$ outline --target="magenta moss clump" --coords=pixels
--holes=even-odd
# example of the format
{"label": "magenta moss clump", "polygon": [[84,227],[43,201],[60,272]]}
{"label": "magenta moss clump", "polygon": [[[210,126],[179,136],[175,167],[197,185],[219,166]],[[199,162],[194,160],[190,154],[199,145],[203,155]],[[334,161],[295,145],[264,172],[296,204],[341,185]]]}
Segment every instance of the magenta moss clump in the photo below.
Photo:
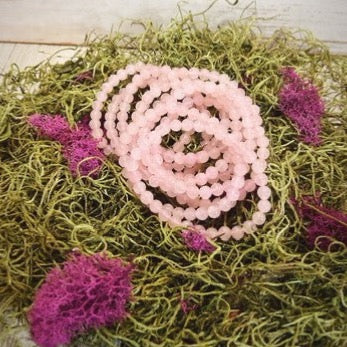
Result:
{"label": "magenta moss clump", "polygon": [[333,238],[347,245],[347,215],[337,210],[329,208],[323,206],[319,197],[306,196],[302,198],[301,202],[293,201],[294,204],[300,216],[305,220],[309,221],[307,228],[306,238],[308,245],[312,248],[315,246],[316,240],[319,247],[324,250],[328,250]]}
{"label": "magenta moss clump", "polygon": [[320,96],[316,87],[309,82],[303,79],[297,74],[293,68],[283,68],[282,73],[284,80],[284,84],[279,93],[279,107],[281,111],[293,121],[301,135],[302,141],[308,144],[317,145],[321,142],[320,136],[321,128],[321,118],[324,112],[324,103]]}
{"label": "magenta moss clump", "polygon": [[85,119],[77,123],[76,129],[71,129],[66,119],[60,115],[48,115],[34,114],[29,117],[29,123],[37,129],[40,135],[48,138],[54,141],[58,141],[63,147],[63,153],[64,157],[68,162],[69,168],[73,175],[77,176],[79,174],[85,176],[90,175],[94,177],[97,175],[101,168],[102,162],[104,155],[98,147],[97,142],[91,135],[87,120]]}
{"label": "magenta moss clump", "polygon": [[197,251],[202,251],[206,252],[211,253],[215,250],[215,248],[211,243],[210,244],[206,238],[199,230],[191,228],[183,231],[182,236],[187,247],[192,250]]}
{"label": "magenta moss clump", "polygon": [[126,265],[118,258],[111,259],[102,254],[96,254],[92,256],[87,256],[80,254],[74,254],[62,266],[51,270],[44,283],[37,292],[32,306],[28,314],[33,339],[40,347],[53,347],[69,343],[74,336],[91,328],[96,328],[122,321],[127,316],[126,305],[130,298],[132,289],[131,280],[131,274],[133,270],[133,265]]}

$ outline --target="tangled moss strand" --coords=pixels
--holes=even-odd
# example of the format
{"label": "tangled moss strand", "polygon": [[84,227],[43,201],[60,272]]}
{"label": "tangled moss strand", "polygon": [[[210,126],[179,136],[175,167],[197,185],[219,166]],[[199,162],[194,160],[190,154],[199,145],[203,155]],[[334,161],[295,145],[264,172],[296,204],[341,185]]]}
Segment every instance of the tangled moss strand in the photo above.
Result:
{"label": "tangled moss strand", "polygon": [[[318,192],[327,206],[346,211],[347,123],[346,74],[347,58],[331,56],[325,45],[303,32],[300,38],[292,32],[279,30],[269,38],[262,37],[251,23],[233,23],[215,30],[189,16],[160,29],[148,24],[143,34],[135,37],[119,34],[90,41],[86,52],[78,54],[64,64],[52,64],[48,61],[21,71],[15,66],[4,76],[0,91],[0,317],[11,315],[22,322],[37,289],[53,266],[63,262],[71,251],[76,248],[86,255],[104,251],[110,255],[132,261],[137,266],[133,276],[134,298],[128,310],[131,314],[123,323],[93,331],[76,339],[71,346],[114,346],[117,340],[124,346],[274,346],[343,346],[347,340],[347,254],[345,245],[335,241],[333,251],[324,252],[317,247],[310,251],[304,242],[305,226],[288,199]],[[173,230],[159,221],[137,198],[127,185],[114,158],[107,159],[98,178],[72,177],[63,158],[59,144],[38,137],[26,122],[31,113],[64,114],[72,126],[90,111],[96,93],[109,75],[128,64],[139,60],[162,65],[208,68],[226,73],[237,81],[260,107],[271,150],[267,171],[273,194],[273,207],[262,230],[238,242],[215,242],[216,250],[210,254],[197,254],[185,247],[178,228]],[[298,142],[297,132],[288,119],[278,109],[277,96],[282,84],[280,69],[290,65],[317,85],[326,104],[322,127],[322,144],[317,148]],[[236,220],[249,212],[251,197],[237,209],[242,215],[228,215],[229,220]],[[185,315],[179,304],[183,299],[191,300],[198,307]],[[92,77],[81,81],[75,78],[88,70]],[[12,328],[5,328],[0,334],[8,334]],[[0,320],[0,328],[9,324]]]}

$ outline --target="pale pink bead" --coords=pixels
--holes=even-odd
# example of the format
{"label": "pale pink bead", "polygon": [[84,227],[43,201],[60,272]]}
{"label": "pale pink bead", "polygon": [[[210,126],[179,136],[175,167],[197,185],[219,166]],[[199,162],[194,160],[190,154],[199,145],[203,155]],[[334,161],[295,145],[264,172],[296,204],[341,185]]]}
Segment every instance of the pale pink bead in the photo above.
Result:
{"label": "pale pink bead", "polygon": [[219,208],[215,206],[211,205],[213,206],[208,207],[208,214],[210,218],[218,218],[220,216],[221,212]]}
{"label": "pale pink bead", "polygon": [[188,153],[187,155],[186,153],[185,159],[185,163],[187,166],[188,167],[193,167],[196,162],[196,155],[193,153]]}
{"label": "pale pink bead", "polygon": [[227,192],[227,196],[229,200],[233,201],[237,201],[239,197],[239,190],[235,188],[231,187],[233,188],[228,189]]}
{"label": "pale pink bead", "polygon": [[170,128],[174,131],[180,131],[182,127],[182,123],[181,122],[177,120],[173,120],[170,124]]}
{"label": "pale pink bead", "polygon": [[247,194],[247,193],[244,189],[240,189],[239,194],[239,196],[238,201],[242,201],[246,198]]}
{"label": "pale pink bead", "polygon": [[243,223],[243,228],[245,232],[245,233],[250,234],[254,232],[257,228],[254,222],[249,220]]}
{"label": "pale pink bead", "polygon": [[195,215],[196,213],[196,218],[200,220],[204,220],[208,218],[208,213],[206,208],[202,207],[201,207],[197,209]]}
{"label": "pale pink bead", "polygon": [[215,159],[219,158],[220,154],[220,149],[216,147],[209,149],[208,154],[209,152],[209,157],[213,159]]}
{"label": "pale pink bead", "polygon": [[174,185],[174,190],[176,193],[177,194],[184,194],[186,191],[186,185],[184,181],[181,181],[177,180]]}
{"label": "pale pink bead", "polygon": [[182,219],[184,215],[184,209],[180,207],[175,207],[177,208],[174,208],[172,213],[174,218],[176,218],[178,220],[182,220]]}
{"label": "pale pink bead", "polygon": [[97,93],[96,96],[96,97],[99,102],[103,102],[106,101],[107,97],[107,96],[106,92],[102,91],[101,91]]}
{"label": "pale pink bead", "polygon": [[187,202],[187,196],[183,194],[179,194],[181,195],[177,195],[176,198],[177,202],[182,205],[185,205]]}
{"label": "pale pink bead", "polygon": [[153,200],[153,194],[151,192],[147,191],[140,193],[140,199],[142,203],[146,205],[150,205]]}
{"label": "pale pink bead", "polygon": [[157,176],[153,175],[151,175],[148,180],[148,184],[153,187],[155,188],[159,186],[160,182],[160,181]]}
{"label": "pale pink bead", "polygon": [[261,147],[267,147],[269,144],[269,139],[264,136],[257,138],[257,140],[256,141],[258,146]]}
{"label": "pale pink bead", "polygon": [[202,186],[204,187],[201,187],[199,191],[199,195],[200,195],[202,199],[209,199],[211,197],[212,193],[212,192],[211,188],[207,186]]}
{"label": "pale pink bead", "polygon": [[232,205],[230,201],[226,198],[222,198],[219,202],[218,205],[220,209],[222,212],[226,212],[230,210],[232,207]]}
{"label": "pale pink bead", "polygon": [[220,239],[224,241],[226,241],[230,239],[231,235],[231,230],[230,228],[226,226],[221,226],[223,227],[220,227],[218,231],[218,235],[220,235]]}
{"label": "pale pink bead", "polygon": [[260,186],[262,187],[259,187],[257,191],[257,196],[258,194],[259,198],[264,200],[268,199],[271,195],[271,189],[269,187],[265,186]]}
{"label": "pale pink bead", "polygon": [[182,130],[185,131],[189,131],[193,129],[193,123],[192,121],[188,119],[184,119],[182,123]]}
{"label": "pale pink bead", "polygon": [[207,168],[205,173],[207,177],[209,180],[214,179],[218,177],[218,169],[215,167],[211,166]]}
{"label": "pale pink bead", "polygon": [[176,152],[178,153],[175,153],[174,157],[174,161],[178,164],[180,165],[184,164],[185,158],[185,157],[184,153],[180,152]]}
{"label": "pale pink bead", "polygon": [[188,207],[184,212],[184,218],[185,218],[189,221],[191,221],[195,219],[196,217],[196,212],[194,208],[190,207]]}
{"label": "pale pink bead", "polygon": [[263,147],[262,147],[258,149],[257,154],[260,159],[264,159],[264,160],[268,158],[270,153],[268,149]]}
{"label": "pale pink bead", "polygon": [[234,167],[234,171],[235,175],[242,176],[246,174],[249,170],[249,166],[247,164],[243,163],[236,163]]}
{"label": "pale pink bead", "polygon": [[252,165],[252,169],[255,173],[259,173],[264,172],[264,171],[266,168],[266,161],[264,160],[256,160]]}
{"label": "pale pink bead", "polygon": [[271,209],[271,203],[267,200],[260,200],[258,203],[258,208],[260,212],[266,213],[270,211]]}
{"label": "pale pink bead", "polygon": [[265,223],[266,218],[265,214],[261,212],[255,212],[252,217],[252,221],[257,225],[261,225]]}
{"label": "pale pink bead", "polygon": [[224,159],[220,159],[216,161],[215,166],[218,170],[220,172],[225,172],[228,168],[228,164]]}
{"label": "pale pink bead", "polygon": [[243,187],[245,183],[245,181],[244,177],[240,176],[233,176],[233,178],[231,180],[231,186],[238,189]]}
{"label": "pale pink bead", "polygon": [[214,196],[218,196],[222,195],[223,191],[223,186],[219,183],[213,183],[211,187],[212,193]]}
{"label": "pale pink bead", "polygon": [[211,239],[216,238],[218,234],[218,230],[217,229],[213,227],[209,227],[209,229],[208,227],[204,233],[205,236]]}
{"label": "pale pink bead", "polygon": [[261,173],[259,174],[255,174],[253,178],[255,183],[259,186],[264,186],[266,185],[268,181],[268,176],[267,178],[266,174]]}
{"label": "pale pink bead", "polygon": [[246,192],[251,192],[255,190],[256,189],[256,185],[254,181],[251,179],[247,179],[245,182],[244,187],[242,188],[244,188]]}
{"label": "pale pink bead", "polygon": [[171,163],[174,161],[175,157],[175,153],[173,151],[167,150],[166,149],[166,153],[165,151],[163,157],[166,162]]}
{"label": "pale pink bead", "polygon": [[196,199],[199,195],[199,188],[195,187],[197,186],[190,185],[188,186],[187,187],[186,193],[187,195],[190,199]]}
{"label": "pale pink bead", "polygon": [[196,183],[201,186],[206,184],[207,182],[207,178],[206,174],[202,173],[198,173],[196,176]]}
{"label": "pale pink bead", "polygon": [[203,151],[201,151],[196,154],[196,158],[198,163],[204,163],[208,161],[209,159],[209,155],[207,151],[201,150]]}
{"label": "pale pink bead", "polygon": [[142,180],[141,182],[136,183],[133,188],[135,193],[139,195],[143,192],[147,191],[146,190],[146,186],[144,182],[143,184]]}
{"label": "pale pink bead", "polygon": [[242,239],[244,235],[245,232],[243,228],[239,226],[234,226],[231,230],[230,234],[233,239],[238,240]]}

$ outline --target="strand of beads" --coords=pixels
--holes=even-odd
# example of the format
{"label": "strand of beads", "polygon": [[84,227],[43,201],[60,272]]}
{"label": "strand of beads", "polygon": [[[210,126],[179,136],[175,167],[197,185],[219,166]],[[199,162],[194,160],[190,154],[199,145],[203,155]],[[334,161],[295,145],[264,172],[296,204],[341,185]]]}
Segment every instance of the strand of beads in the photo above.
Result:
{"label": "strand of beads", "polygon": [[[137,63],[119,71],[104,83],[93,104],[90,125],[93,134],[106,154],[114,153],[119,159],[119,163],[123,168],[122,173],[142,202],[162,220],[173,226],[195,226],[206,236],[212,238],[218,237],[226,241],[232,237],[237,240],[242,238],[245,233],[250,233],[265,222],[265,213],[272,209],[269,200],[271,192],[267,185],[266,160],[269,155],[268,147],[269,141],[265,134],[258,108],[227,75],[202,69],[171,68],[167,66],[162,67]],[[245,199],[246,194],[256,190],[259,200],[251,219],[233,227],[223,226],[218,229],[212,228],[205,229],[199,222],[210,218],[214,219],[233,208],[238,201]],[[158,190],[177,201],[177,206],[167,203],[163,203],[153,195],[153,190]],[[186,152],[186,147],[198,133],[201,137],[200,148],[197,152]],[[129,81],[108,103],[106,112],[103,112],[108,95],[123,81]],[[175,134],[177,141],[171,148],[166,148],[162,143],[170,134]]]}

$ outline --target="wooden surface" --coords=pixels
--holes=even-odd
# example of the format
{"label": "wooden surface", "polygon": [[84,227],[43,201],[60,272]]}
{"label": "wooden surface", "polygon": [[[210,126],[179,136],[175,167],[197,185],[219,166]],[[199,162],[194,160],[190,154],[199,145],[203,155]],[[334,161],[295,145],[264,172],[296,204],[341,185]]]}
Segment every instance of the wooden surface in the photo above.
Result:
{"label": "wooden surface", "polygon": [[71,58],[76,52],[76,48],[72,46],[49,45],[39,44],[27,44],[5,43],[0,43],[0,74],[2,74],[10,69],[11,64],[15,64],[21,69],[27,66],[35,65],[39,63],[45,59],[49,58],[53,55],[51,59],[54,63],[64,62],[66,60]]}
{"label": "wooden surface", "polygon": [[[172,17],[179,15],[177,0],[97,0],[0,0],[0,74],[8,70],[11,64],[15,63],[21,68],[30,65],[35,65],[61,48],[63,50],[53,58],[57,62],[67,60],[74,54],[74,50],[68,45],[82,44],[87,33],[104,34],[109,34],[112,29],[130,33],[137,33],[143,30],[142,26],[134,23],[130,19],[145,21],[151,21],[157,25],[168,23]],[[280,27],[287,27],[307,29],[312,31],[314,35],[326,42],[334,53],[347,54],[347,0],[239,0],[235,6],[229,5],[236,0],[218,0],[205,14],[206,18],[212,27],[224,24],[229,21],[240,18],[257,17],[257,23],[264,34],[268,35]],[[182,14],[203,12],[212,4],[213,0],[180,0],[180,5]]]}
{"label": "wooden surface", "polygon": [[[86,34],[93,31],[98,34],[108,34],[112,27],[117,30],[122,23],[121,30],[125,32],[139,32],[143,28],[138,25],[131,25],[131,19],[146,21],[150,20],[156,24],[167,24],[171,18],[179,14],[177,4],[178,0],[97,0],[0,0],[0,42],[27,42],[36,43],[75,44],[82,43]],[[318,37],[330,44],[335,52],[347,53],[347,0],[239,0],[235,6],[228,5],[236,0],[217,0],[206,14],[209,23],[214,26],[242,17],[255,16],[259,18],[258,23],[264,32],[268,34],[280,27],[289,27],[309,29]],[[210,0],[180,0],[180,6],[183,13],[191,12],[198,13],[205,10],[214,1]]]}

